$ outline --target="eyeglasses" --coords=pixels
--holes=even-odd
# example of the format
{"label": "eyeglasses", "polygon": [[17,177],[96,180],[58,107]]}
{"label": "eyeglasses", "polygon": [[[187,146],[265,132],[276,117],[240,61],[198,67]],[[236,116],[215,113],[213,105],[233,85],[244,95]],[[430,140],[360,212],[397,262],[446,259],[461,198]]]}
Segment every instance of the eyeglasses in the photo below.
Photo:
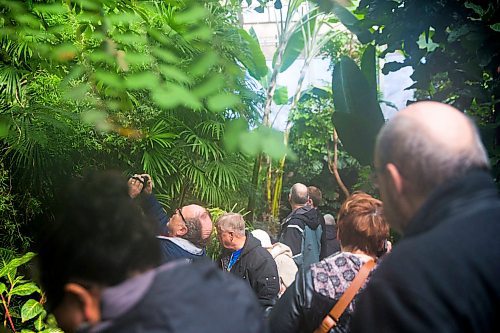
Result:
{"label": "eyeglasses", "polygon": [[182,207],[180,208],[178,208],[174,211],[179,214],[182,220],[186,225],[187,223],[182,213]]}

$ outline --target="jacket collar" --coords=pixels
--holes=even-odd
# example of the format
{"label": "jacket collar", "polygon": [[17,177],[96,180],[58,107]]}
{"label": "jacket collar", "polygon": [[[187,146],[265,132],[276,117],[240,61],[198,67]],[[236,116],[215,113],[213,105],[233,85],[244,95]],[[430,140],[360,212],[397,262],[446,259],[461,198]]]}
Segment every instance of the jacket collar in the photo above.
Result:
{"label": "jacket collar", "polygon": [[169,241],[173,243],[182,249],[194,255],[201,255],[204,253],[204,249],[202,249],[196,246],[188,240],[185,239],[180,237],[175,237],[157,236],[158,239],[163,239]]}
{"label": "jacket collar", "polygon": [[[149,290],[154,280],[159,273],[187,263],[187,260],[173,261],[129,279],[115,286],[108,287],[103,290],[101,294],[101,313],[102,321],[89,329],[88,332],[93,333],[99,332],[107,329],[113,324],[113,320],[121,316],[129,311],[141,301]],[[82,330],[82,332],[86,332],[87,330]]]}
{"label": "jacket collar", "polygon": [[242,249],[242,252],[240,257],[242,257],[253,250],[255,248],[261,245],[259,241],[249,232],[246,232],[246,238],[245,243]]}
{"label": "jacket collar", "polygon": [[485,199],[498,197],[498,192],[488,171],[480,170],[474,170],[469,172],[462,177],[445,183],[437,188],[430,194],[421,207],[410,221],[405,231],[405,237],[411,237],[427,231],[433,228],[439,224],[444,220],[468,210],[472,206]]}

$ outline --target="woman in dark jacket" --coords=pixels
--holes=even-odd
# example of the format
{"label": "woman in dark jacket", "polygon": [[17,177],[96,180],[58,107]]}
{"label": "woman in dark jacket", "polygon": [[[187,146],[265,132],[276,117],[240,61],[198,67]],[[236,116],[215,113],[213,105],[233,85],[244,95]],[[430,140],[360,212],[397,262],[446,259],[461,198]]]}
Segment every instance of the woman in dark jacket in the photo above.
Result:
{"label": "woman in dark jacket", "polygon": [[[323,319],[339,299],[357,274],[363,264],[370,260],[375,260],[377,255],[384,245],[389,232],[389,228],[382,214],[382,202],[362,192],[355,192],[342,204],[337,221],[338,236],[341,246],[341,252],[326,258],[305,270],[299,271],[295,283],[290,286],[272,310],[270,316],[271,332],[276,333],[313,332],[321,323]],[[335,327],[329,332],[348,332],[356,297],[350,305],[346,308]]]}

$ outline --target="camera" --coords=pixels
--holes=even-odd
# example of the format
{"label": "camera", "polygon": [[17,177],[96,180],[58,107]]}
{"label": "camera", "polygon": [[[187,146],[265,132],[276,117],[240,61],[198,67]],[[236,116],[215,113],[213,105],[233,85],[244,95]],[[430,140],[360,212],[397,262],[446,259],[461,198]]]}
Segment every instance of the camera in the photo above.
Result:
{"label": "camera", "polygon": [[147,186],[147,185],[149,181],[149,177],[147,176],[143,176],[143,180],[142,182],[143,186],[142,191],[144,191]]}

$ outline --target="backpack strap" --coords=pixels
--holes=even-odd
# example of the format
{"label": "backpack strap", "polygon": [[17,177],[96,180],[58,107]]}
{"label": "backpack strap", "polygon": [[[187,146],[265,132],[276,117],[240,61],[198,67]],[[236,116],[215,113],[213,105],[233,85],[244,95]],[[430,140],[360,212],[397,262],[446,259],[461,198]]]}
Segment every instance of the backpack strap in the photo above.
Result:
{"label": "backpack strap", "polygon": [[375,265],[374,260],[369,260],[361,267],[358,273],[350,285],[327,315],[325,317],[318,328],[313,333],[325,333],[329,332],[332,328],[336,326],[340,317],[343,313],[347,307],[352,301],[355,296],[366,280],[369,274]]}

